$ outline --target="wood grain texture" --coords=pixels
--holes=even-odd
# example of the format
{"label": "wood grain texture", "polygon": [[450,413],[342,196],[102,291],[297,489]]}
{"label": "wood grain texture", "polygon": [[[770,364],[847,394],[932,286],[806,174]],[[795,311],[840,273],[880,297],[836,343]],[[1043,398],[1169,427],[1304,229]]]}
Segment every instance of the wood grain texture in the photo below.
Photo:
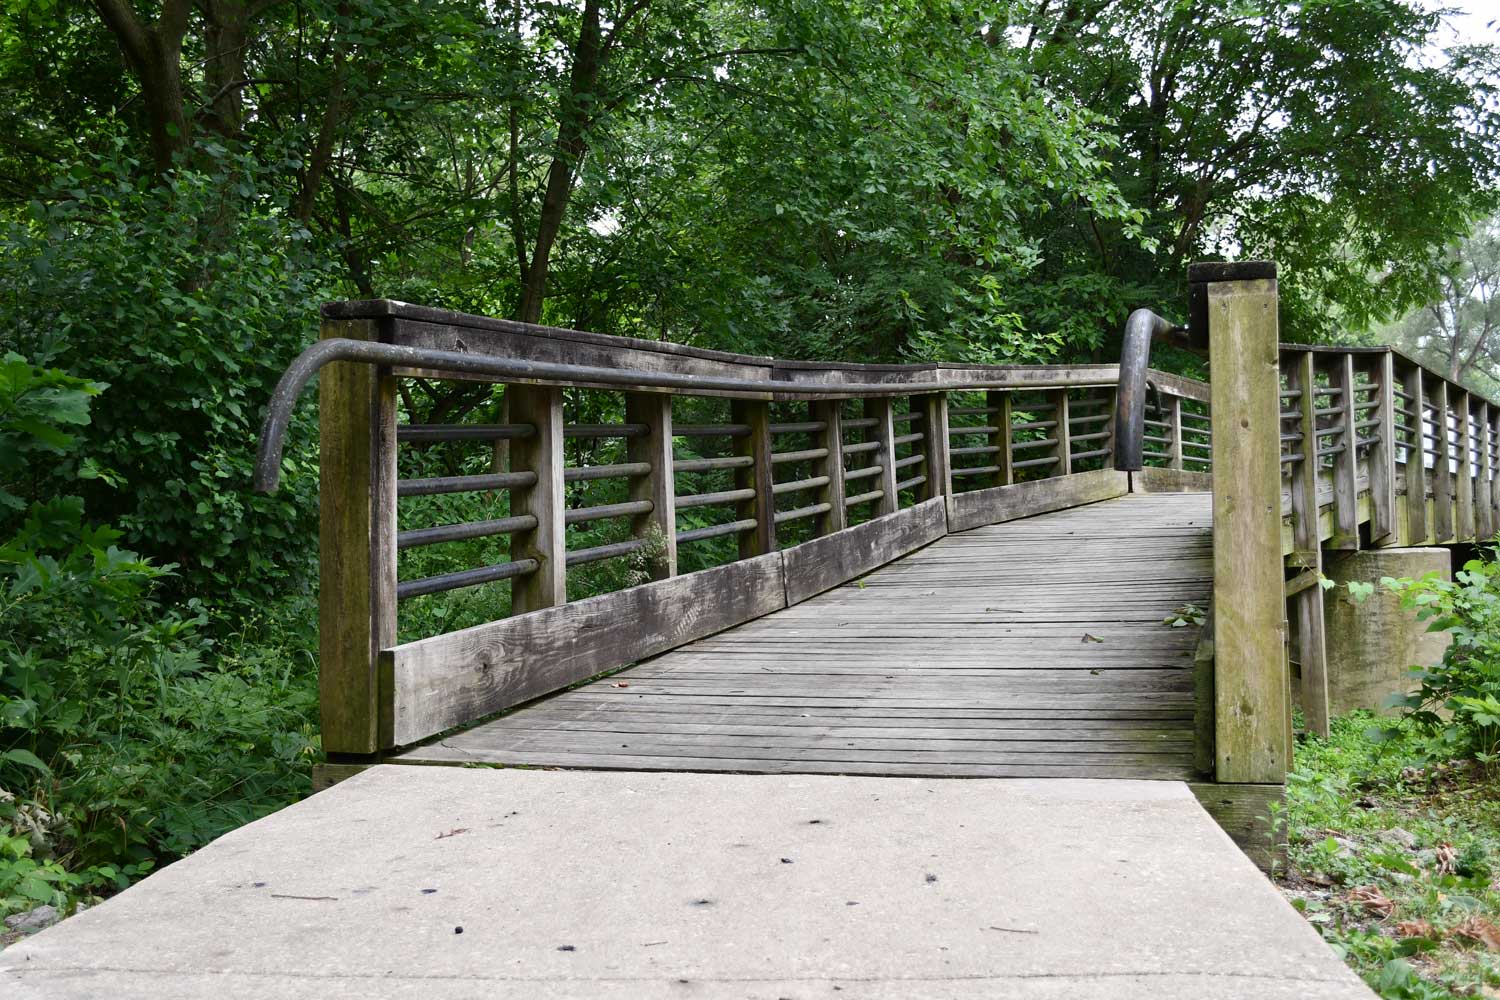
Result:
{"label": "wood grain texture", "polygon": [[645,424],[648,430],[645,435],[627,440],[627,462],[648,464],[652,469],[647,475],[630,480],[630,500],[649,501],[652,505],[651,511],[632,518],[631,530],[634,537],[649,537],[661,549],[649,562],[648,569],[652,579],[664,579],[677,575],[676,525],[671,396],[664,394],[627,393],[625,423]]}
{"label": "wood grain texture", "polygon": [[[396,433],[395,380],[378,368],[351,364],[333,364],[320,376],[320,485],[319,696],[323,745],[329,752],[368,753],[376,750],[381,709],[376,660],[378,651],[394,642],[396,634]],[[366,320],[329,320],[324,323],[322,336],[367,340],[379,339],[375,322]]]}
{"label": "wood grain texture", "polygon": [[1131,492],[1143,493],[1211,492],[1213,480],[1212,473],[1194,471],[1177,468],[1161,468],[1148,466],[1130,474]]}
{"label": "wood grain texture", "polygon": [[405,745],[543,695],[786,606],[781,553],[762,556],[385,649],[381,656],[382,682],[391,693],[393,708],[391,729],[385,736],[385,746]]}
{"label": "wood grain texture", "polygon": [[948,531],[944,501],[938,497],[898,512],[874,519],[835,535],[816,539],[784,550],[787,604],[796,604],[871,571],[943,536]]}
{"label": "wood grain texture", "polygon": [[[1060,776],[1190,778],[1199,773],[1195,760],[1195,660],[1199,630],[1164,625],[1163,618],[1184,603],[1205,603],[1212,585],[1211,500],[1206,494],[1136,495],[943,537],[850,583],[680,647],[634,667],[404,753],[400,759],[428,763],[474,762],[579,768],[954,776]],[[940,535],[942,501],[935,500],[867,526],[875,536],[888,537],[897,521]],[[802,559],[815,566],[826,537],[783,552],[786,586],[795,600]]]}
{"label": "wood grain texture", "polygon": [[1424,458],[1425,396],[1423,370],[1419,367],[1413,366],[1405,371],[1403,378],[1405,391],[1411,398],[1407,404],[1410,410],[1407,420],[1411,441],[1408,447],[1404,473],[1406,489],[1409,538],[1407,544],[1420,545],[1428,539],[1430,522],[1428,518],[1427,493],[1427,475]]}
{"label": "wood grain texture", "polygon": [[875,425],[866,429],[864,437],[866,442],[877,442],[879,447],[870,454],[864,466],[876,465],[881,468],[880,474],[866,481],[870,485],[861,485],[861,491],[879,489],[882,495],[875,501],[875,512],[877,516],[889,515],[897,510],[899,503],[896,487],[898,479],[895,468],[895,433],[892,401],[888,398],[872,398],[863,401],[862,408],[864,417],[875,420]]}
{"label": "wood grain texture", "polygon": [[754,496],[737,504],[736,520],[754,520],[754,529],[738,534],[741,559],[775,552],[777,546],[773,489],[772,446],[769,405],[758,401],[736,400],[731,404],[731,423],[747,425],[751,430],[748,435],[734,439],[736,454],[752,459],[749,467],[735,470],[735,489],[752,489]]}
{"label": "wood grain texture", "polygon": [[817,535],[824,536],[843,530],[847,525],[844,472],[842,416],[843,406],[841,402],[815,401],[809,405],[810,419],[824,424],[824,431],[813,435],[813,447],[826,449],[827,455],[810,463],[809,475],[815,477],[827,477],[828,483],[814,493],[815,502],[828,504],[828,511],[816,518],[814,530]]}
{"label": "wood grain texture", "polygon": [[954,494],[949,497],[949,530],[955,532],[1124,496],[1129,492],[1129,475],[1109,468],[1062,477],[1058,477]]}
{"label": "wood grain texture", "polygon": [[993,408],[995,412],[990,415],[991,423],[996,429],[986,443],[997,448],[996,455],[997,470],[993,485],[998,486],[1010,485],[1014,482],[1013,463],[1013,418],[1011,393],[1007,391],[990,391],[986,397],[986,405]]}
{"label": "wood grain texture", "polygon": [[1335,533],[1326,541],[1329,548],[1356,551],[1359,547],[1357,444],[1354,367],[1352,354],[1328,356],[1326,370],[1330,385],[1339,392],[1330,407],[1340,410],[1334,417],[1340,432],[1334,439],[1341,448],[1333,457],[1334,513]]}
{"label": "wood grain texture", "polygon": [[1435,377],[1435,390],[1428,401],[1435,407],[1432,431],[1435,436],[1433,443],[1435,454],[1429,474],[1432,485],[1432,533],[1434,541],[1440,544],[1456,541],[1453,495],[1453,482],[1456,463],[1453,453],[1451,431],[1449,421],[1450,393],[1447,381]]}
{"label": "wood grain texture", "polygon": [[1377,387],[1375,394],[1376,404],[1373,415],[1378,422],[1373,433],[1375,440],[1368,452],[1368,475],[1371,503],[1370,538],[1372,545],[1396,544],[1395,521],[1396,470],[1395,382],[1394,355],[1388,351],[1365,360],[1365,370]]}
{"label": "wood grain texture", "polygon": [[1226,784],[1202,782],[1189,782],[1189,787],[1205,810],[1257,866],[1268,872],[1275,867],[1285,868],[1287,843],[1285,828],[1277,828],[1272,816],[1285,804],[1285,786],[1280,784]]}
{"label": "wood grain texture", "polygon": [[[1303,460],[1293,464],[1291,471],[1291,504],[1295,550],[1305,556],[1302,568],[1317,575],[1322,569],[1322,551],[1319,513],[1317,461],[1306,457],[1309,453],[1307,442],[1313,438],[1317,427],[1315,387],[1315,355],[1311,352],[1283,355],[1288,368],[1289,387],[1301,392],[1298,402],[1298,428],[1303,437]],[[1329,701],[1322,587],[1314,586],[1293,597],[1299,624],[1298,637],[1299,661],[1301,668],[1301,696],[1308,730],[1326,737],[1329,732]]]}
{"label": "wood grain texture", "polygon": [[566,558],[563,402],[561,389],[555,386],[507,386],[513,422],[533,425],[534,433],[513,443],[511,451],[512,471],[530,471],[536,474],[535,484],[511,489],[511,513],[535,516],[536,527],[512,535],[511,559],[536,559],[539,568],[529,575],[517,578],[512,585],[512,612],[518,614],[562,604],[566,601]]}
{"label": "wood grain texture", "polygon": [[1213,513],[1217,780],[1281,784],[1287,767],[1289,680],[1284,669],[1285,626],[1282,593],[1283,576],[1280,543],[1279,381],[1277,331],[1277,286],[1273,279],[1217,283],[1208,286],[1212,427],[1215,450]]}
{"label": "wood grain texture", "polygon": [[950,496],[953,492],[951,470],[947,393],[933,393],[911,399],[913,408],[922,412],[923,453],[926,457],[926,478],[921,495],[924,500]]}

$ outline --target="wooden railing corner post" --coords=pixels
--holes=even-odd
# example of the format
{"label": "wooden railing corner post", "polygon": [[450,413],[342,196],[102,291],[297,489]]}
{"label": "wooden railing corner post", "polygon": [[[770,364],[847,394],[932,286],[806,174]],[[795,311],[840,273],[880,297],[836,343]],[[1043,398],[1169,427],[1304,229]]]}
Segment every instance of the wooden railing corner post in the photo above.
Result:
{"label": "wooden railing corner post", "polygon": [[632,535],[650,538],[658,548],[650,551],[646,569],[651,579],[658,580],[678,575],[676,531],[672,414],[672,395],[665,393],[632,393],[626,393],[625,420],[627,424],[644,424],[647,430],[644,436],[627,439],[627,461],[650,465],[650,473],[630,480],[630,500],[649,501],[652,505],[650,512],[632,517]]}
{"label": "wooden railing corner post", "polygon": [[1289,679],[1285,664],[1284,580],[1280,536],[1280,386],[1278,356],[1278,297],[1274,263],[1248,262],[1235,264],[1202,264],[1189,267],[1189,281],[1205,305],[1211,369],[1211,427],[1215,450],[1213,489],[1215,704],[1215,771],[1218,782],[1282,784],[1287,770]]}
{"label": "wooden railing corner post", "polygon": [[558,386],[507,385],[505,392],[510,398],[510,414],[512,421],[533,426],[533,433],[512,443],[511,454],[512,470],[535,472],[535,483],[511,489],[512,514],[531,514],[537,521],[535,528],[516,532],[512,539],[511,560],[535,559],[539,566],[534,572],[514,579],[512,594],[512,613],[517,614],[566,603],[566,547],[565,520],[563,394]]}
{"label": "wooden railing corner post", "polygon": [[[329,366],[320,376],[320,504],[319,691],[322,743],[327,753],[367,755],[382,749],[381,724],[385,707],[381,702],[378,656],[396,641],[396,445],[397,417],[395,379],[387,367],[339,363]],[[378,341],[380,328],[375,320],[324,320],[321,337]]]}

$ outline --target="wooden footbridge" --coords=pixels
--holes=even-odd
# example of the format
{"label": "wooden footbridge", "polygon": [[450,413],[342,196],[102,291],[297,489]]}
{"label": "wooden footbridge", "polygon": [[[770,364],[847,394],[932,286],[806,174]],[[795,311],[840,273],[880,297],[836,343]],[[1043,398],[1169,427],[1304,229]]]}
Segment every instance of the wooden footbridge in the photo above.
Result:
{"label": "wooden footbridge", "polygon": [[[1267,807],[1281,795],[1292,739],[1290,690],[1295,672],[1309,728],[1327,729],[1327,692],[1320,573],[1323,550],[1488,538],[1499,526],[1500,409],[1393,351],[1279,345],[1274,264],[1196,265],[1186,330],[1142,312],[1132,317],[1122,364],[1069,366],[873,365],[791,362],[532,326],[376,300],[327,306],[323,335],[283,380],[263,442],[261,486],[274,487],[291,401],[321,368],[321,687],[325,785],[376,762],[677,771],[969,777],[1109,777],[1183,780],[1249,853],[1264,863],[1272,849]],[[446,424],[403,424],[401,399],[437,381],[470,383],[474,419]],[[1207,354],[1209,383],[1147,369],[1149,341],[1170,338]]]}

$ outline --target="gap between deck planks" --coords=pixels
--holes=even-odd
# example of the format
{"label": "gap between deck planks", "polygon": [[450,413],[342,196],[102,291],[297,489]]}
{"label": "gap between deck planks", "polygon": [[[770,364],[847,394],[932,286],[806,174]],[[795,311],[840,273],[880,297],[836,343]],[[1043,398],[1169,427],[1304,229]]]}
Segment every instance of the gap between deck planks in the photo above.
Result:
{"label": "gap between deck planks", "polygon": [[1162,620],[1185,603],[1206,606],[1212,587],[1211,498],[1206,494],[1132,494],[1115,500],[951,534],[860,579],[793,606],[655,657],[616,675],[409,750],[393,759],[408,763],[468,763],[610,769],[1003,777],[1062,776],[1193,779],[1193,655],[1198,628],[1169,628]]}

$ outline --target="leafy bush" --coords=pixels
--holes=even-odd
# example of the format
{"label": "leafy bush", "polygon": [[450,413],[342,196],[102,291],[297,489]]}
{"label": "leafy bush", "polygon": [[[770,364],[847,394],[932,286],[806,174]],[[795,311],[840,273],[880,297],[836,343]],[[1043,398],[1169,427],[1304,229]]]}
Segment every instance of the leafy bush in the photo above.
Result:
{"label": "leafy bush", "polygon": [[1495,562],[1500,550],[1491,549],[1481,558],[1468,561],[1450,583],[1432,573],[1420,580],[1386,578],[1382,584],[1400,596],[1404,607],[1415,610],[1430,632],[1446,631],[1452,639],[1439,666],[1413,668],[1412,675],[1419,685],[1417,691],[1392,699],[1391,705],[1405,709],[1405,717],[1430,739],[1434,754],[1471,757],[1488,764],[1500,758],[1500,563]]}
{"label": "leafy bush", "polygon": [[171,609],[158,602],[158,584],[172,572],[118,546],[120,531],[88,522],[79,496],[50,496],[24,505],[17,495],[29,470],[14,457],[45,454],[82,475],[93,466],[74,458],[75,430],[87,424],[90,400],[105,387],[32,365],[12,353],[0,365],[0,551],[0,914],[44,902],[60,904],[109,889],[291,800],[305,787],[305,766],[315,750],[312,722],[316,696],[309,662],[285,653],[308,644],[307,635],[271,636],[261,624],[217,642],[204,630],[206,611],[195,600]]}
{"label": "leafy bush", "polygon": [[[75,464],[33,465],[25,496],[79,492],[94,516],[120,527],[133,548],[180,567],[166,588],[247,609],[305,583],[312,562],[304,539],[312,534],[316,509],[315,476],[289,474],[285,491],[271,498],[248,492],[256,436],[271,387],[290,358],[317,334],[316,303],[326,296],[327,265],[306,250],[307,232],[289,221],[272,193],[277,168],[208,143],[199,151],[196,169],[181,168],[160,184],[117,141],[109,152],[65,163],[21,215],[0,219],[0,325],[6,344],[41,365],[109,383],[111,391],[96,402],[84,452],[115,479],[77,484]],[[316,443],[310,404],[304,406],[290,436],[289,469],[312,470]]]}

